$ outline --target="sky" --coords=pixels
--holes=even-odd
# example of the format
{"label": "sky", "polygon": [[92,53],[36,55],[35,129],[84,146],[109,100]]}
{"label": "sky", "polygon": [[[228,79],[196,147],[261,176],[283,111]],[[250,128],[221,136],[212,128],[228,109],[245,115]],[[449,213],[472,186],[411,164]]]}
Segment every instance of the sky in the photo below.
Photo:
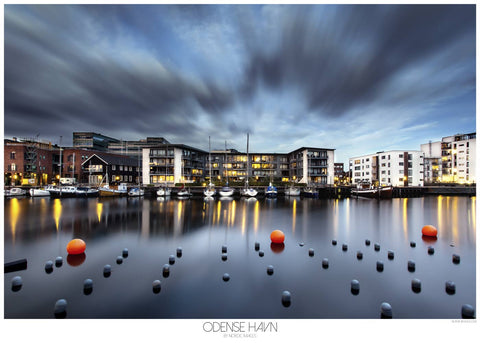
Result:
{"label": "sky", "polygon": [[444,136],[475,131],[476,62],[475,5],[268,5],[5,5],[4,10],[4,137],[34,137],[46,141],[72,145],[72,132],[91,131],[124,140],[136,140],[148,137],[164,137],[172,143],[185,144],[208,151],[208,137],[211,136],[212,149],[231,148],[246,152],[246,134],[250,132],[250,152],[289,152],[303,146],[335,149],[335,162],[349,163],[347,158],[387,150],[420,150],[420,144],[441,140]]}

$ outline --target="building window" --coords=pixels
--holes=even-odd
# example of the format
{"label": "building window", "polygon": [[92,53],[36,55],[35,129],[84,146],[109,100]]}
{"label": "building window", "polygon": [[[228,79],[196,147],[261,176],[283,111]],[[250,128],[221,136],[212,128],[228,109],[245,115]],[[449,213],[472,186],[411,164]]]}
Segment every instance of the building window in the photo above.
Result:
{"label": "building window", "polygon": [[399,162],[399,166],[403,166],[405,164],[403,162]]}
{"label": "building window", "polygon": [[16,152],[10,152],[10,159],[16,159]]}
{"label": "building window", "polygon": [[116,170],[116,165],[112,165],[112,170]]}
{"label": "building window", "polygon": [[403,154],[399,154],[399,158],[403,158]]}
{"label": "building window", "polygon": [[121,171],[123,171],[123,167],[121,164],[119,167],[120,172]]}

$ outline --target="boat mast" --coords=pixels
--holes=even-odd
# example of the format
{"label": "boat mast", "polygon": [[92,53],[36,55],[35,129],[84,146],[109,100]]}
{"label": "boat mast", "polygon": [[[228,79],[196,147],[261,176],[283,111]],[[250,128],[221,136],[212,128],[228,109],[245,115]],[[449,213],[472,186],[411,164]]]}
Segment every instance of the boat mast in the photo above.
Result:
{"label": "boat mast", "polygon": [[140,183],[141,185],[140,178],[140,161],[141,155],[140,150],[140,146],[136,147],[138,148],[138,162],[137,160],[138,168],[137,173],[138,183],[138,187],[140,191]]}
{"label": "boat mast", "polygon": [[211,163],[211,148],[210,135],[209,138],[209,188],[210,188],[212,184],[211,171],[212,166]]}
{"label": "boat mast", "polygon": [[249,183],[249,133],[247,133],[247,171],[246,180],[246,184],[245,188],[248,189]]}
{"label": "boat mast", "polygon": [[228,179],[228,171],[227,154],[227,143],[225,139],[225,157],[226,173],[226,181],[227,179],[226,186],[228,187],[229,184]]}
{"label": "boat mast", "polygon": [[59,175],[59,182],[60,196],[61,198],[62,190],[61,184],[62,166],[62,150],[61,146],[62,142],[62,136],[60,136],[60,141],[59,145],[60,151]]}

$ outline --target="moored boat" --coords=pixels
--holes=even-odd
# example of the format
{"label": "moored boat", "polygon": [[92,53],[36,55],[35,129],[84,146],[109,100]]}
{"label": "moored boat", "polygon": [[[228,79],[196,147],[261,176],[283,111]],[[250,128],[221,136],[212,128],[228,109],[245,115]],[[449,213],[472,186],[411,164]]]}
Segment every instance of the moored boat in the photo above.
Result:
{"label": "moored boat", "polygon": [[184,185],[182,185],[182,186],[177,193],[177,196],[180,197],[188,197],[192,196],[192,193],[184,187],[186,186]]}
{"label": "moored boat", "polygon": [[270,182],[268,187],[266,188],[265,193],[266,197],[271,198],[277,197],[277,188],[271,184],[273,183],[271,182]]}
{"label": "moored boat", "polygon": [[15,187],[8,190],[5,190],[5,196],[22,196],[26,195],[26,190],[25,190],[21,188]]}
{"label": "moored boat", "polygon": [[50,196],[50,192],[49,192],[48,188],[30,188],[29,193],[31,197],[41,197]]}
{"label": "moored boat", "polygon": [[297,187],[293,186],[289,186],[289,187],[285,189],[285,195],[288,196],[296,196],[300,195],[300,189]]}
{"label": "moored boat", "polygon": [[219,192],[219,195],[222,197],[231,197],[234,193],[234,189],[228,186],[228,182],[226,186],[221,188]]}
{"label": "moored boat", "polygon": [[216,192],[215,186],[213,184],[209,184],[207,188],[204,191],[204,195],[207,197],[211,197],[215,196]]}
{"label": "moored boat", "polygon": [[100,190],[89,187],[77,187],[76,192],[76,196],[79,197],[94,197],[99,196],[99,191]]}
{"label": "moored boat", "polygon": [[258,193],[258,191],[250,187],[249,188],[247,183],[247,187],[240,190],[241,197],[242,196],[251,197],[255,197]]}
{"label": "moored boat", "polygon": [[317,190],[312,186],[306,186],[303,191],[303,195],[306,197],[314,198],[318,197],[319,194]]}
{"label": "moored boat", "polygon": [[363,182],[358,184],[356,189],[351,189],[351,194],[352,196],[368,198],[391,199],[393,195],[393,186],[379,186],[377,187],[367,182]]}
{"label": "moored boat", "polygon": [[128,196],[143,196],[144,194],[144,190],[140,188],[136,187],[137,188],[133,188],[128,191]]}
{"label": "moored boat", "polygon": [[76,191],[77,187],[73,186],[62,186],[58,187],[49,189],[50,196],[58,198],[59,197],[75,197],[76,195]]}
{"label": "moored boat", "polygon": [[255,197],[258,193],[258,191],[250,187],[249,184],[248,180],[249,176],[249,135],[247,132],[247,172],[246,176],[245,187],[239,191],[241,196],[251,197]]}
{"label": "moored boat", "polygon": [[161,197],[170,196],[171,194],[171,189],[167,187],[163,187],[159,189],[158,189],[156,193],[157,193],[157,196]]}
{"label": "moored boat", "polygon": [[116,188],[112,188],[107,184],[106,186],[100,187],[99,188],[99,196],[123,196],[127,195],[127,187],[126,183],[122,183]]}

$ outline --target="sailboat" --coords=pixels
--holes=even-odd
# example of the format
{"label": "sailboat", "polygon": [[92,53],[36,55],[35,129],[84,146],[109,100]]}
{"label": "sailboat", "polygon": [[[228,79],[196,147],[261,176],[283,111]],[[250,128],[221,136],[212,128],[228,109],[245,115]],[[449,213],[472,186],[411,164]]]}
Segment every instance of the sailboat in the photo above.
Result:
{"label": "sailboat", "polygon": [[215,187],[213,183],[212,184],[211,167],[211,154],[210,135],[209,137],[209,184],[205,190],[204,191],[204,195],[207,197],[213,197],[216,193]]}
{"label": "sailboat", "polygon": [[144,195],[144,191],[140,186],[140,149],[138,148],[139,153],[138,162],[138,187],[133,188],[128,191],[128,196],[142,196]]}
{"label": "sailboat", "polygon": [[249,176],[249,135],[247,132],[247,167],[246,178],[245,187],[240,191],[241,195],[241,196],[254,197],[256,196],[258,192],[254,189],[250,187],[249,186],[249,180],[248,182]]}
{"label": "sailboat", "polygon": [[105,180],[106,183],[105,186],[101,187],[98,188],[99,192],[99,196],[103,197],[104,196],[122,196],[127,195],[127,188],[126,183],[122,183],[116,188],[110,188],[108,176],[108,170],[105,175],[100,184]]}
{"label": "sailboat", "polygon": [[272,182],[270,182],[268,187],[266,188],[265,193],[266,197],[270,198],[274,198],[277,197],[277,188],[274,186],[273,186]]}
{"label": "sailboat", "polygon": [[[185,183],[183,183],[182,186],[177,193],[177,196],[180,197],[188,197],[192,196],[192,193],[188,190],[185,187]],[[182,163],[182,178],[184,182],[184,167],[185,159]]]}
{"label": "sailboat", "polygon": [[300,195],[300,190],[299,188],[294,186],[295,185],[290,185],[289,187],[285,189],[285,195],[288,196],[296,196]]}
{"label": "sailboat", "polygon": [[228,172],[227,154],[226,153],[227,149],[226,144],[226,140],[225,142],[225,165],[227,165],[226,174],[226,186],[222,187],[220,191],[219,192],[220,196],[225,197],[229,197],[233,195],[234,193],[234,189],[230,187],[229,188],[228,173]]}
{"label": "sailboat", "polygon": [[318,197],[318,192],[310,183],[310,178],[308,174],[309,169],[310,165],[310,156],[308,156],[307,159],[307,185],[304,189],[304,196],[313,198]]}
{"label": "sailboat", "polygon": [[163,197],[166,196],[170,196],[171,194],[171,190],[168,186],[167,181],[167,176],[168,172],[167,161],[169,160],[168,155],[168,146],[167,144],[166,151],[166,156],[167,158],[165,160],[165,185],[164,187],[160,187],[157,191],[157,196]]}

